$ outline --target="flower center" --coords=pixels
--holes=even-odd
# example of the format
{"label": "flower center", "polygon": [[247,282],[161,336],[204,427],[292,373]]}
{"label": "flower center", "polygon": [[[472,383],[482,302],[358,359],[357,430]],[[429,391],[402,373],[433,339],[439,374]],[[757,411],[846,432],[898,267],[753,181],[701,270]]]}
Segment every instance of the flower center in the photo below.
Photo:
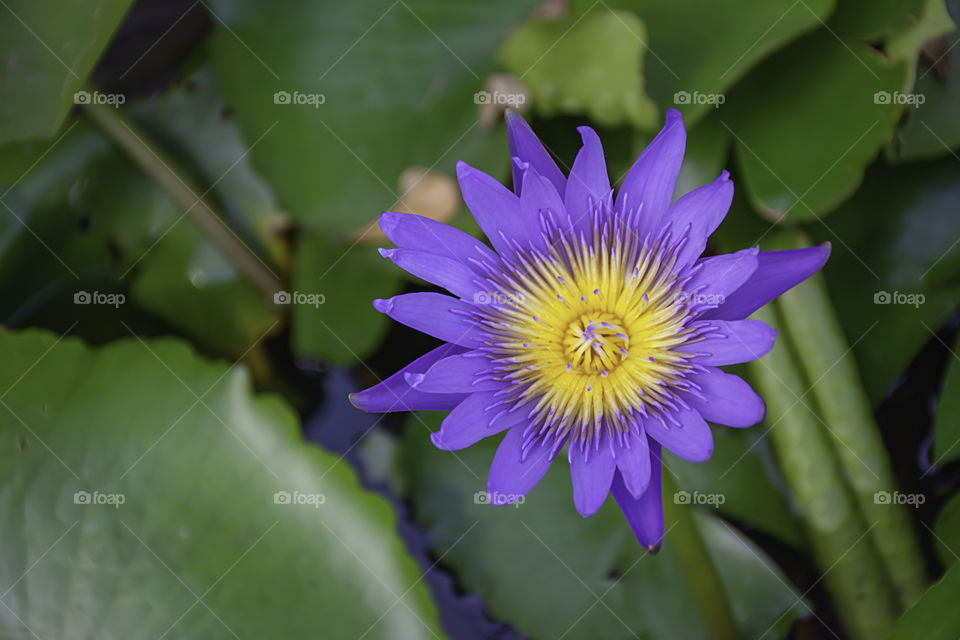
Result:
{"label": "flower center", "polygon": [[546,251],[523,254],[507,270],[489,269],[492,304],[478,306],[477,319],[487,328],[490,338],[485,349],[495,368],[494,378],[511,383],[497,398],[502,411],[524,411],[530,418],[529,441],[554,437],[558,447],[568,438],[582,446],[589,446],[605,431],[613,435],[631,429],[638,417],[663,415],[681,404],[677,393],[691,388],[684,375],[693,368],[689,343],[698,336],[688,325],[692,317],[682,289],[682,280],[673,272],[675,245],[656,241],[651,245],[641,241],[635,229],[609,222],[595,226],[592,239],[581,236],[575,239],[554,229]]}
{"label": "flower center", "polygon": [[619,318],[608,312],[583,313],[579,318],[570,323],[563,341],[564,352],[572,367],[583,373],[611,373],[629,354],[629,338]]}

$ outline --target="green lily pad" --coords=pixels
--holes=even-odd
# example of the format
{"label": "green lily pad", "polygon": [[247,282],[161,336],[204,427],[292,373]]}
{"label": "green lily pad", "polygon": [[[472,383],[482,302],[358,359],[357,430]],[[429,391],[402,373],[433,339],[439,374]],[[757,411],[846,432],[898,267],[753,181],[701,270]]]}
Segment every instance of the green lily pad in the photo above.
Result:
{"label": "green lily pad", "polygon": [[259,140],[243,140],[234,120],[219,94],[212,68],[204,66],[190,75],[182,84],[159,98],[141,101],[131,105],[132,115],[154,138],[157,143],[165,146],[209,193],[206,197],[216,203],[236,233],[275,267],[286,264],[288,258],[281,234],[290,223],[271,188],[252,166],[250,153]]}
{"label": "green lily pad", "polygon": [[[789,0],[721,0],[710,2],[695,0],[613,0],[604,4],[616,9],[632,10],[646,24],[650,39],[643,37],[648,53],[645,59],[646,89],[662,108],[674,105],[682,111],[691,125],[725,100],[724,93],[761,60],[805,32],[820,26],[834,8],[835,0],[810,0],[800,3]],[[575,15],[593,6],[592,0],[575,0],[572,11]]]}
{"label": "green lily pad", "polygon": [[722,120],[733,136],[741,188],[745,189],[753,207],[772,220],[809,220],[824,216],[850,196],[859,187],[865,167],[890,139],[904,105],[898,101],[907,71],[906,63],[890,63],[864,43],[855,40],[840,41],[826,29],[806,37],[766,60],[735,88],[724,108],[730,111]]}
{"label": "green lily pad", "polygon": [[42,309],[58,302],[71,305],[76,292],[87,289],[90,282],[112,277],[117,263],[110,251],[109,239],[82,203],[83,184],[91,168],[110,158],[111,151],[107,142],[95,129],[83,123],[72,127],[55,142],[12,143],[0,149],[0,166],[4,166],[1,189],[4,193],[0,229],[0,312],[8,327],[35,322]]}
{"label": "green lily pad", "polygon": [[399,292],[403,275],[399,269],[379,255],[374,247],[334,243],[317,234],[305,234],[297,240],[297,250],[293,273],[293,291],[284,292],[283,305],[290,308],[293,350],[296,355],[350,364],[367,356],[374,351],[389,330],[390,318],[374,310],[371,304],[373,299],[389,297]]}
{"label": "green lily pad", "polygon": [[951,154],[960,147],[960,119],[956,116],[960,103],[960,35],[960,31],[955,31],[943,40],[947,51],[940,63],[946,74],[941,77],[935,67],[922,63],[918,71],[919,75],[912,93],[917,104],[907,109],[905,121],[898,131],[893,146],[892,156],[896,160],[907,161]]}
{"label": "green lily pad", "polygon": [[56,133],[72,105],[94,100],[122,101],[123,97],[82,91],[84,83],[133,0],[72,0],[68,2],[39,3],[28,0],[8,0],[3,7],[4,18],[0,23],[0,58],[5,62],[0,77],[0,143],[34,137],[50,137]]}
{"label": "green lily pad", "polygon": [[839,37],[860,39],[866,41],[873,41],[891,34],[912,25],[923,11],[926,0],[841,0],[827,24]]}
{"label": "green lily pad", "polygon": [[169,229],[138,265],[130,290],[132,302],[169,323],[215,352],[240,358],[259,346],[263,339],[280,328],[279,314],[270,301],[239,274],[232,264],[187,220],[177,224],[171,223]]}
{"label": "green lily pad", "polygon": [[[186,333],[214,352],[239,358],[278,324],[279,313],[220,254],[161,189],[85,121],[70,127],[58,142],[42,145],[19,143],[6,147],[0,156],[8,158],[10,187],[5,201],[19,218],[7,214],[0,260],[9,281],[0,300],[0,308],[13,326],[38,325],[65,330],[76,320],[85,320],[79,330],[92,340],[101,334],[86,329],[112,327],[111,337],[129,335],[130,318],[102,305],[74,306],[73,295],[79,292],[124,293],[128,298],[118,308],[127,313],[129,302]],[[233,146],[227,125],[207,128],[203,136],[208,154],[200,163],[208,167],[227,156],[226,147],[235,154],[233,171],[239,171],[244,150]],[[221,182],[244,179],[247,187],[233,189],[229,197],[233,219],[246,220],[250,229],[258,218],[254,210],[260,202],[252,194],[258,183],[228,171]],[[177,113],[180,130],[186,132],[196,111],[184,110]],[[35,155],[37,160],[21,170],[18,166]],[[155,107],[152,103],[138,106],[141,113]]]}
{"label": "green lily pad", "polygon": [[463,1],[438,3],[427,0],[392,3],[386,1],[328,4],[299,0],[285,3],[282,10],[255,0],[215,0],[210,5],[222,22],[215,22],[210,48],[219,85],[248,143],[262,138],[251,153],[254,165],[274,188],[281,205],[297,220],[314,228],[346,230],[359,228],[399,200],[399,175],[410,166],[423,166],[452,174],[458,159],[499,174],[507,167],[503,126],[487,132],[478,126],[479,98],[486,77],[493,69],[493,56],[507,29],[535,5],[532,0],[473,3]]}
{"label": "green lily pad", "polygon": [[[415,519],[427,528],[433,550],[456,575],[460,585],[483,598],[492,617],[513,624],[522,636],[541,638],[585,638],[596,639],[645,637],[657,640],[679,638],[695,639],[708,637],[708,631],[698,614],[669,535],[659,553],[651,557],[639,544],[611,497],[594,517],[582,519],[574,509],[568,466],[561,455],[541,481],[519,506],[495,507],[484,501],[487,472],[498,438],[491,438],[460,452],[435,451],[421,425],[409,424],[400,457]],[[803,615],[806,607],[775,565],[746,538],[708,512],[701,513],[700,528],[717,567],[744,637],[783,637],[797,615]],[[422,413],[422,417],[432,430],[438,428],[442,413]]]}
{"label": "green lily pad", "polygon": [[874,403],[878,402],[923,345],[933,339],[933,335],[955,310],[960,288],[957,277],[960,272],[960,256],[952,246],[960,234],[960,219],[955,214],[960,191],[956,161],[951,156],[937,160],[890,167],[876,166],[867,175],[859,192],[831,216],[827,225],[814,224],[808,229],[817,242],[832,241],[832,255],[824,269],[827,286],[848,340],[853,346],[864,385]]}
{"label": "green lily pad", "polygon": [[4,488],[0,501],[4,513],[20,515],[0,523],[4,544],[0,575],[8,588],[0,614],[0,634],[4,637],[141,638],[174,637],[234,638],[238,636],[298,638],[332,637],[423,638],[438,636],[437,613],[415,564],[396,535],[393,512],[384,500],[361,489],[351,469],[332,455],[302,442],[295,414],[276,397],[252,394],[247,371],[197,357],[184,343],[168,339],[143,342],[133,338],[92,350],[76,339],[31,331],[0,336],[0,385],[6,391],[0,411],[0,474]]}
{"label": "green lily pad", "polygon": [[623,11],[597,10],[576,18],[534,18],[517,27],[504,44],[498,56],[502,64],[530,87],[536,111],[546,117],[562,114],[587,114],[599,125],[609,127],[628,124],[644,129],[653,129],[659,120],[656,105],[644,94],[643,77],[646,31],[644,24],[636,15]]}
{"label": "green lily pad", "polygon": [[913,640],[920,638],[927,640],[953,640],[960,635],[960,607],[957,607],[957,594],[960,590],[960,563],[950,568],[940,581],[929,588],[920,601],[902,616],[889,640]]}

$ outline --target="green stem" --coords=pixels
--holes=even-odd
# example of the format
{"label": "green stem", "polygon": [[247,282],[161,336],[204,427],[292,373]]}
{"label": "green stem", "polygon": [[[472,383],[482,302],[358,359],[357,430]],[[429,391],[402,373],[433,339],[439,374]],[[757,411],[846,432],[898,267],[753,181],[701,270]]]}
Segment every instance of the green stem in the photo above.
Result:
{"label": "green stem", "polygon": [[[871,406],[861,383],[855,360],[830,302],[822,276],[818,274],[780,297],[785,324],[796,346],[800,362],[808,380],[814,381],[812,393],[822,413],[824,429],[832,442],[843,472],[852,489],[858,505],[868,523],[875,525],[871,532],[904,608],[910,607],[924,592],[927,581],[918,543],[905,507],[890,500],[877,500],[876,493],[892,495],[896,487],[887,452],[872,414]],[[801,237],[799,246],[808,246]]]}
{"label": "green stem", "polygon": [[87,114],[137,165],[159,185],[176,204],[183,208],[200,230],[251,283],[267,296],[271,296],[282,289],[282,284],[261,261],[233,232],[204,199],[202,193],[183,172],[175,169],[175,164],[150,142],[148,136],[121,114],[119,110],[108,105],[86,104],[84,109]]}
{"label": "green stem", "polygon": [[695,521],[690,506],[676,503],[674,499],[677,489],[670,472],[664,467],[663,474],[663,495],[665,527],[676,551],[698,608],[712,640],[736,640],[741,637],[723,584]]}
{"label": "green stem", "polygon": [[806,526],[810,545],[826,585],[836,604],[837,613],[852,640],[871,640],[888,637],[900,612],[900,604],[873,539],[847,483],[832,443],[811,406],[813,399],[804,396],[808,386],[791,347],[790,335],[783,328],[777,313],[778,301],[756,312],[753,316],[782,331],[772,350],[763,358],[750,364],[753,380],[767,404],[768,433],[783,474]]}

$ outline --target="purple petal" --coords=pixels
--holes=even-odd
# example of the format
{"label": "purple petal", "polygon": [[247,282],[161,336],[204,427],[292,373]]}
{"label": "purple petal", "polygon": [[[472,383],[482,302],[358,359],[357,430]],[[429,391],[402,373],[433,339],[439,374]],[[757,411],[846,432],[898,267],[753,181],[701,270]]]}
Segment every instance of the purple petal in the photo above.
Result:
{"label": "purple petal", "polygon": [[471,446],[480,440],[498,433],[524,421],[523,412],[511,413],[511,420],[503,420],[493,423],[492,418],[499,412],[495,409],[490,409],[499,402],[492,392],[473,393],[462,401],[442,422],[440,431],[431,434],[431,442],[440,450],[458,450]]}
{"label": "purple petal", "polygon": [[487,490],[495,504],[512,504],[521,496],[525,496],[540,480],[548,469],[553,459],[550,454],[554,444],[552,440],[537,442],[529,446],[525,456],[523,451],[524,434],[527,429],[527,424],[520,424],[510,429],[499,446],[493,460],[488,477]]}
{"label": "purple petal", "polygon": [[703,462],[709,459],[713,453],[714,447],[712,432],[697,410],[686,408],[681,408],[667,416],[665,422],[658,417],[651,416],[643,419],[644,431],[648,436],[679,457],[692,462]]}
{"label": "purple petal", "polygon": [[[701,259],[697,263],[696,271],[692,277],[683,287],[695,304],[720,305],[726,301],[728,296],[744,284],[756,270],[758,249],[750,248],[731,254],[724,254]],[[701,316],[705,318],[715,310],[711,309]]]}
{"label": "purple petal", "polygon": [[[534,171],[528,169],[523,176],[523,185],[520,203],[525,216],[536,221],[539,229],[539,222],[542,214],[556,221],[562,220],[565,216],[565,208],[562,200],[551,182]],[[538,246],[543,243],[538,242]]]}
{"label": "purple petal", "polygon": [[373,304],[374,308],[402,324],[442,340],[468,347],[482,347],[487,334],[476,321],[472,319],[473,306],[440,293],[428,292],[402,294],[388,299],[374,299]]}
{"label": "purple petal", "polygon": [[611,492],[626,518],[639,542],[653,554],[658,550],[662,541],[664,530],[663,508],[662,503],[660,445],[650,441],[651,465],[651,476],[648,488],[639,498],[633,497],[626,487],[620,473],[616,473],[611,488]]}
{"label": "purple petal", "polygon": [[352,404],[359,409],[369,412],[381,412],[427,410],[450,410],[464,400],[465,394],[442,394],[428,393],[412,389],[405,380],[405,374],[423,372],[427,370],[438,361],[445,357],[463,352],[463,348],[452,344],[446,343],[420,357],[380,383],[363,391],[350,394],[349,398]]}
{"label": "purple petal", "polygon": [[686,136],[681,113],[675,109],[668,109],[665,126],[641,154],[625,178],[617,196],[615,209],[622,213],[642,207],[639,220],[639,228],[642,236],[659,230],[663,218],[672,201],[684,154]]}
{"label": "purple petal", "polygon": [[597,448],[587,447],[582,450],[577,446],[570,445],[568,452],[575,507],[582,517],[588,517],[600,510],[609,492],[616,466],[610,438],[603,438]]}
{"label": "purple petal", "polygon": [[691,324],[693,328],[709,329],[705,339],[690,345],[689,350],[700,354],[690,360],[694,363],[717,366],[743,363],[758,359],[766,354],[773,346],[778,332],[762,321],[753,319],[746,320],[728,321],[713,320],[707,321],[698,321]]}
{"label": "purple petal", "polygon": [[829,257],[831,250],[830,242],[814,247],[780,251],[760,252],[758,258],[758,267],[747,282],[727,297],[724,303],[719,308],[707,313],[705,317],[720,319],[736,319],[745,318],[767,303],[817,272],[825,263]]}
{"label": "purple petal", "polygon": [[468,266],[472,266],[470,259],[481,259],[493,264],[499,262],[496,254],[488,247],[472,236],[460,230],[435,220],[414,214],[391,212],[385,212],[380,216],[379,224],[382,231],[394,244],[401,248],[425,251],[462,262]]}
{"label": "purple petal", "polygon": [[443,358],[423,373],[408,373],[405,378],[407,382],[412,388],[422,391],[434,393],[473,393],[479,391],[492,391],[504,388],[506,383],[495,381],[489,378],[491,366],[489,360],[475,351]]}
{"label": "purple petal", "polygon": [[640,497],[646,490],[649,484],[651,473],[650,453],[647,436],[641,432],[639,436],[629,430],[624,437],[623,445],[617,444],[614,451],[617,468],[629,493],[634,497]]}
{"label": "purple petal", "polygon": [[711,183],[697,188],[683,196],[672,205],[666,214],[664,222],[672,225],[674,237],[685,237],[686,241],[678,253],[677,265],[681,266],[692,263],[703,253],[709,237],[719,225],[727,213],[732,202],[734,189],[728,173],[724,170],[718,179]]}
{"label": "purple petal", "polygon": [[426,281],[444,288],[461,298],[472,300],[476,293],[482,291],[481,287],[477,284],[475,272],[460,260],[456,260],[442,256],[432,252],[399,248],[401,249],[378,249],[382,256],[388,258],[405,271]]}
{"label": "purple petal", "polygon": [[[505,115],[510,156],[518,159],[523,163],[527,164],[536,172],[550,181],[554,186],[558,194],[563,195],[565,190],[566,179],[556,163],[532,130],[527,122],[516,112],[508,109]],[[521,194],[522,177],[523,172],[515,163],[511,163],[513,174],[514,189],[517,195]]]}
{"label": "purple petal", "polygon": [[700,399],[691,394],[686,394],[685,401],[692,407],[697,410],[704,419],[722,425],[741,428],[751,426],[761,421],[765,414],[765,405],[761,397],[741,378],[709,366],[706,372],[692,375],[688,378],[700,388],[700,392],[706,399]]}
{"label": "purple petal", "polygon": [[583,144],[575,160],[571,170],[564,198],[565,207],[577,231],[588,232],[593,219],[589,212],[599,204],[612,205],[612,192],[608,176],[603,149],[600,139],[592,128],[584,126],[578,128]]}
{"label": "purple petal", "polygon": [[457,163],[457,174],[464,201],[478,224],[493,246],[500,255],[509,256],[516,252],[511,243],[516,243],[522,248],[541,244],[539,220],[533,216],[527,214],[520,206],[520,199],[495,179],[461,161]]}

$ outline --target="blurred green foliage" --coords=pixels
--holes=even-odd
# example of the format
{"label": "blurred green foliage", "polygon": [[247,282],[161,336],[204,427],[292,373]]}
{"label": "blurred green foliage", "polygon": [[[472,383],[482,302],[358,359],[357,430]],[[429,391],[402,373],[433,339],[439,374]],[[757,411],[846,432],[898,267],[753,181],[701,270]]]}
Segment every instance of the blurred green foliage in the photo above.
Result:
{"label": "blurred green foliage", "polygon": [[[868,400],[875,406],[955,311],[960,293],[960,123],[960,34],[944,0],[719,0],[572,0],[568,3],[383,0],[357,3],[214,0],[201,4],[212,27],[158,95],[91,86],[91,74],[130,7],[129,0],[37,3],[9,0],[0,11],[0,312],[8,332],[0,337],[0,465],[5,549],[0,582],[11,583],[52,544],[49,559],[11,589],[0,618],[4,637],[62,635],[93,638],[104,629],[134,637],[159,634],[202,593],[171,635],[223,636],[235,625],[262,635],[412,637],[442,633],[429,592],[398,536],[390,507],[358,483],[346,463],[299,440],[290,408],[308,403],[282,379],[285,360],[350,365],[369,378],[371,356],[393,362],[408,345],[383,344],[390,325],[368,302],[424,283],[408,281],[373,248],[387,243],[370,224],[383,210],[415,208],[477,234],[476,227],[449,192],[458,159],[509,180],[502,110],[508,103],[525,111],[564,171],[578,147],[575,125],[597,126],[616,182],[654,134],[667,107],[681,109],[690,135],[678,195],[729,169],[738,194],[713,248],[772,247],[784,227],[834,245],[823,277],[841,330],[836,344],[851,348]],[[532,637],[708,637],[669,542],[658,557],[644,557],[612,505],[585,522],[572,509],[569,482],[556,468],[517,510],[474,503],[493,451],[489,442],[457,454],[435,452],[426,437],[437,416],[411,417],[401,439],[373,429],[382,467],[428,534],[431,549],[462,587],[481,595],[491,616]],[[767,423],[754,430],[717,432],[715,458],[699,466],[666,458],[681,490],[724,494],[720,507],[699,509],[698,522],[745,635],[781,638],[796,619],[811,613],[790,573],[737,528],[799,553],[816,556],[815,490],[799,496],[793,483],[810,459],[785,461]],[[954,568],[900,621],[896,637],[956,637],[957,495],[936,520],[940,561]],[[229,241],[284,290],[265,293],[151,173],[131,163],[117,135],[196,187]],[[946,465],[960,450],[957,360],[952,358],[941,395],[931,462]],[[273,491],[298,490],[327,496],[321,509],[284,509],[270,500]],[[124,492],[129,501],[119,509],[73,504],[73,491]],[[111,134],[91,121],[87,104],[99,101],[125,118]],[[119,305],[76,304],[75,295],[125,296]],[[246,368],[261,388],[282,389],[286,399],[252,393]],[[837,498],[852,523],[863,518],[851,500]],[[236,369],[206,361],[206,355],[241,363]],[[151,618],[147,601],[166,604]],[[819,430],[812,409],[805,426]],[[28,610],[25,622],[7,613]]]}

